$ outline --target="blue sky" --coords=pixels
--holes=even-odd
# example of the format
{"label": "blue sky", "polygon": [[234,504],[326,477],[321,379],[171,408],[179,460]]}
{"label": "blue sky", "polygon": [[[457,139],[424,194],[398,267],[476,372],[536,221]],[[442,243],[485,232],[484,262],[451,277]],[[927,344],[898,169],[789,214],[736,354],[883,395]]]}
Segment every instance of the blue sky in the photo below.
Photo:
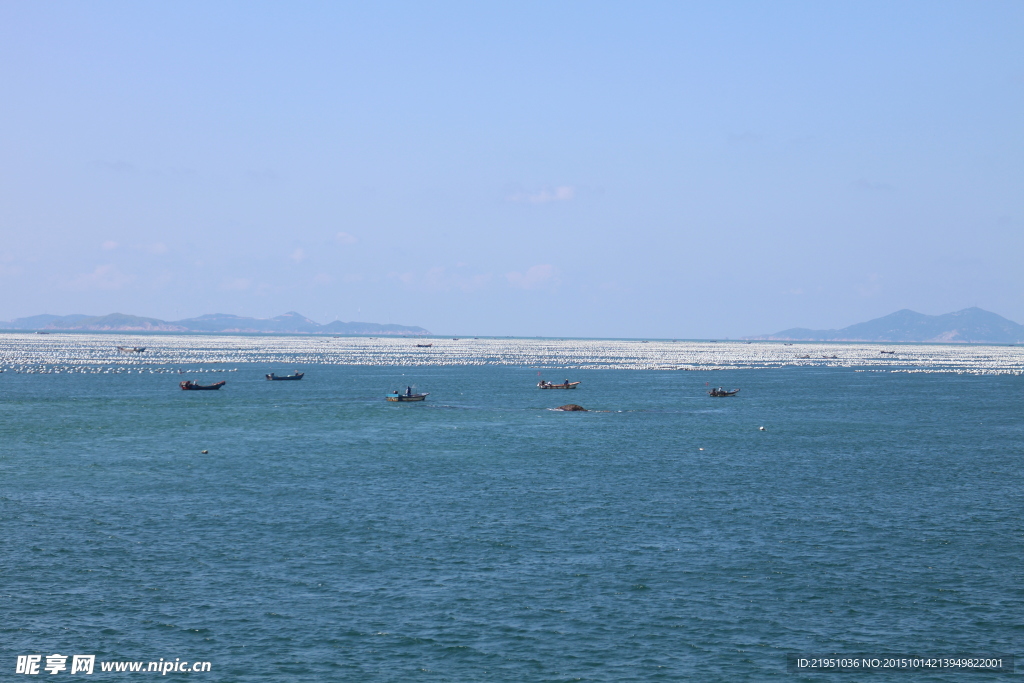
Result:
{"label": "blue sky", "polygon": [[451,334],[661,337],[733,337],[794,327],[840,327],[904,308],[939,314],[975,304],[1024,323],[1024,4],[1019,2],[451,3],[72,3],[0,1],[0,320],[35,314],[127,312],[173,320],[218,311],[266,318],[293,309],[322,322],[338,319],[414,324]]}

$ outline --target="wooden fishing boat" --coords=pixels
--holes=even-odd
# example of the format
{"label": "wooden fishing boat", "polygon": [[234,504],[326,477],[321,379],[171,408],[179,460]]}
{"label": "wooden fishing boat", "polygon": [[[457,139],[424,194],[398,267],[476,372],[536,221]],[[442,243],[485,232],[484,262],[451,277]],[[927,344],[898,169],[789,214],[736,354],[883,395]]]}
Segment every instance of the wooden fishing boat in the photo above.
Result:
{"label": "wooden fishing boat", "polygon": [[567,380],[561,384],[553,384],[543,380],[538,383],[538,388],[545,389],[574,389],[581,383],[580,381],[574,382],[570,382]]}
{"label": "wooden fishing boat", "polygon": [[297,371],[291,375],[283,376],[278,376],[272,373],[266,375],[266,379],[272,381],[295,380],[301,380],[305,374]]}
{"label": "wooden fishing boat", "polygon": [[209,385],[201,385],[190,380],[185,380],[180,383],[180,388],[183,390],[218,390],[226,384],[226,381],[222,381]]}
{"label": "wooden fishing boat", "polygon": [[389,394],[385,397],[387,401],[394,402],[412,402],[423,401],[430,393],[423,393],[415,394],[405,393],[403,394],[396,391]]}
{"label": "wooden fishing boat", "polygon": [[720,387],[718,388],[714,388],[707,392],[709,396],[716,397],[734,396],[738,393],[739,389],[737,389],[730,391],[726,390]]}

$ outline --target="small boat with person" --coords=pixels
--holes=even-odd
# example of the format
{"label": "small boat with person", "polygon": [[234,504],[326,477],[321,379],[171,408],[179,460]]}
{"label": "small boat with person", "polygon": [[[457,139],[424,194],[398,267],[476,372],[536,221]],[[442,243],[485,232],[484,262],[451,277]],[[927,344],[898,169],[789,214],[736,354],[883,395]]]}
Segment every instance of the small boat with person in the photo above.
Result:
{"label": "small boat with person", "polygon": [[735,396],[739,391],[739,389],[732,390],[730,391],[720,387],[718,388],[713,388],[707,392],[709,396],[716,397]]}
{"label": "small boat with person", "polygon": [[416,402],[425,400],[429,393],[413,393],[411,387],[407,387],[406,393],[400,393],[397,389],[393,391],[385,396],[386,400],[390,402]]}
{"label": "small boat with person", "polygon": [[218,390],[227,383],[226,381],[222,381],[209,385],[201,385],[190,380],[186,380],[179,383],[182,390]]}
{"label": "small boat with person", "polygon": [[571,382],[567,379],[561,384],[553,384],[545,380],[538,381],[538,388],[545,389],[575,389],[581,382],[579,381]]}
{"label": "small boat with person", "polygon": [[304,377],[304,373],[296,371],[291,375],[282,376],[278,376],[274,373],[270,373],[266,375],[266,379],[272,381],[295,380],[300,380]]}

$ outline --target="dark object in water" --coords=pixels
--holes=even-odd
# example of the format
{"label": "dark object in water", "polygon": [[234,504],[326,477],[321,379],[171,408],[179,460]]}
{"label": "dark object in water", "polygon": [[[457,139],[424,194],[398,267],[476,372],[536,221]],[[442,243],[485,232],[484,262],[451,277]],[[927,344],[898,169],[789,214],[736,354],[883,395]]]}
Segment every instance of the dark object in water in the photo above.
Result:
{"label": "dark object in water", "polygon": [[392,402],[412,402],[423,401],[430,393],[413,394],[409,393],[401,394],[396,391],[386,395],[386,400]]}
{"label": "dark object in water", "polygon": [[581,406],[576,404],[569,404],[561,406],[556,409],[562,411],[573,412],[578,411],[587,412],[587,410]]}
{"label": "dark object in water", "polygon": [[141,353],[145,351],[147,347],[130,347],[118,346],[117,350],[121,352],[132,353]]}
{"label": "dark object in water", "polygon": [[739,389],[732,390],[732,391],[725,390],[721,387],[717,388],[714,388],[707,392],[709,396],[716,397],[734,396],[738,393]]}
{"label": "dark object in water", "polygon": [[428,348],[432,347],[432,343],[428,343],[426,344],[416,344],[415,346],[419,348]]}
{"label": "dark object in water", "polygon": [[883,354],[895,355],[896,353],[896,351],[892,351],[882,350],[878,353]]}
{"label": "dark object in water", "polygon": [[222,381],[209,385],[201,385],[190,380],[186,380],[180,383],[180,388],[183,390],[219,390],[222,386],[226,384],[226,381]]}
{"label": "dark object in water", "polygon": [[580,381],[574,382],[569,382],[567,381],[561,384],[553,384],[543,380],[538,383],[537,386],[542,389],[574,389],[581,383]]}
{"label": "dark object in water", "polygon": [[266,375],[266,379],[271,381],[294,380],[300,380],[304,377],[304,373],[296,371],[294,374],[285,376],[278,376],[272,373]]}

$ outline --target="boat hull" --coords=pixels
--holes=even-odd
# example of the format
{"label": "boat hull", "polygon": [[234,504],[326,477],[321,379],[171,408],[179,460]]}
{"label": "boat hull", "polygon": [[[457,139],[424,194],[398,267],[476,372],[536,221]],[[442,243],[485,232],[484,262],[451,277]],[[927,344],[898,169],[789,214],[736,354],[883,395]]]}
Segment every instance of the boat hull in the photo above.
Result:
{"label": "boat hull", "polygon": [[201,385],[188,381],[184,381],[179,385],[182,390],[190,391],[201,390],[218,390],[227,383],[223,381],[210,385]]}
{"label": "boat hull", "polygon": [[566,384],[538,384],[539,389],[575,389],[581,382],[577,381]]}
{"label": "boat hull", "polygon": [[277,381],[300,380],[304,377],[304,373],[296,373],[292,375],[286,376],[277,376],[273,373],[271,373],[266,375],[266,379],[270,381]]}
{"label": "boat hull", "polygon": [[411,395],[399,394],[390,394],[385,397],[388,402],[416,402],[425,400],[429,393],[424,393],[422,394],[415,394]]}

